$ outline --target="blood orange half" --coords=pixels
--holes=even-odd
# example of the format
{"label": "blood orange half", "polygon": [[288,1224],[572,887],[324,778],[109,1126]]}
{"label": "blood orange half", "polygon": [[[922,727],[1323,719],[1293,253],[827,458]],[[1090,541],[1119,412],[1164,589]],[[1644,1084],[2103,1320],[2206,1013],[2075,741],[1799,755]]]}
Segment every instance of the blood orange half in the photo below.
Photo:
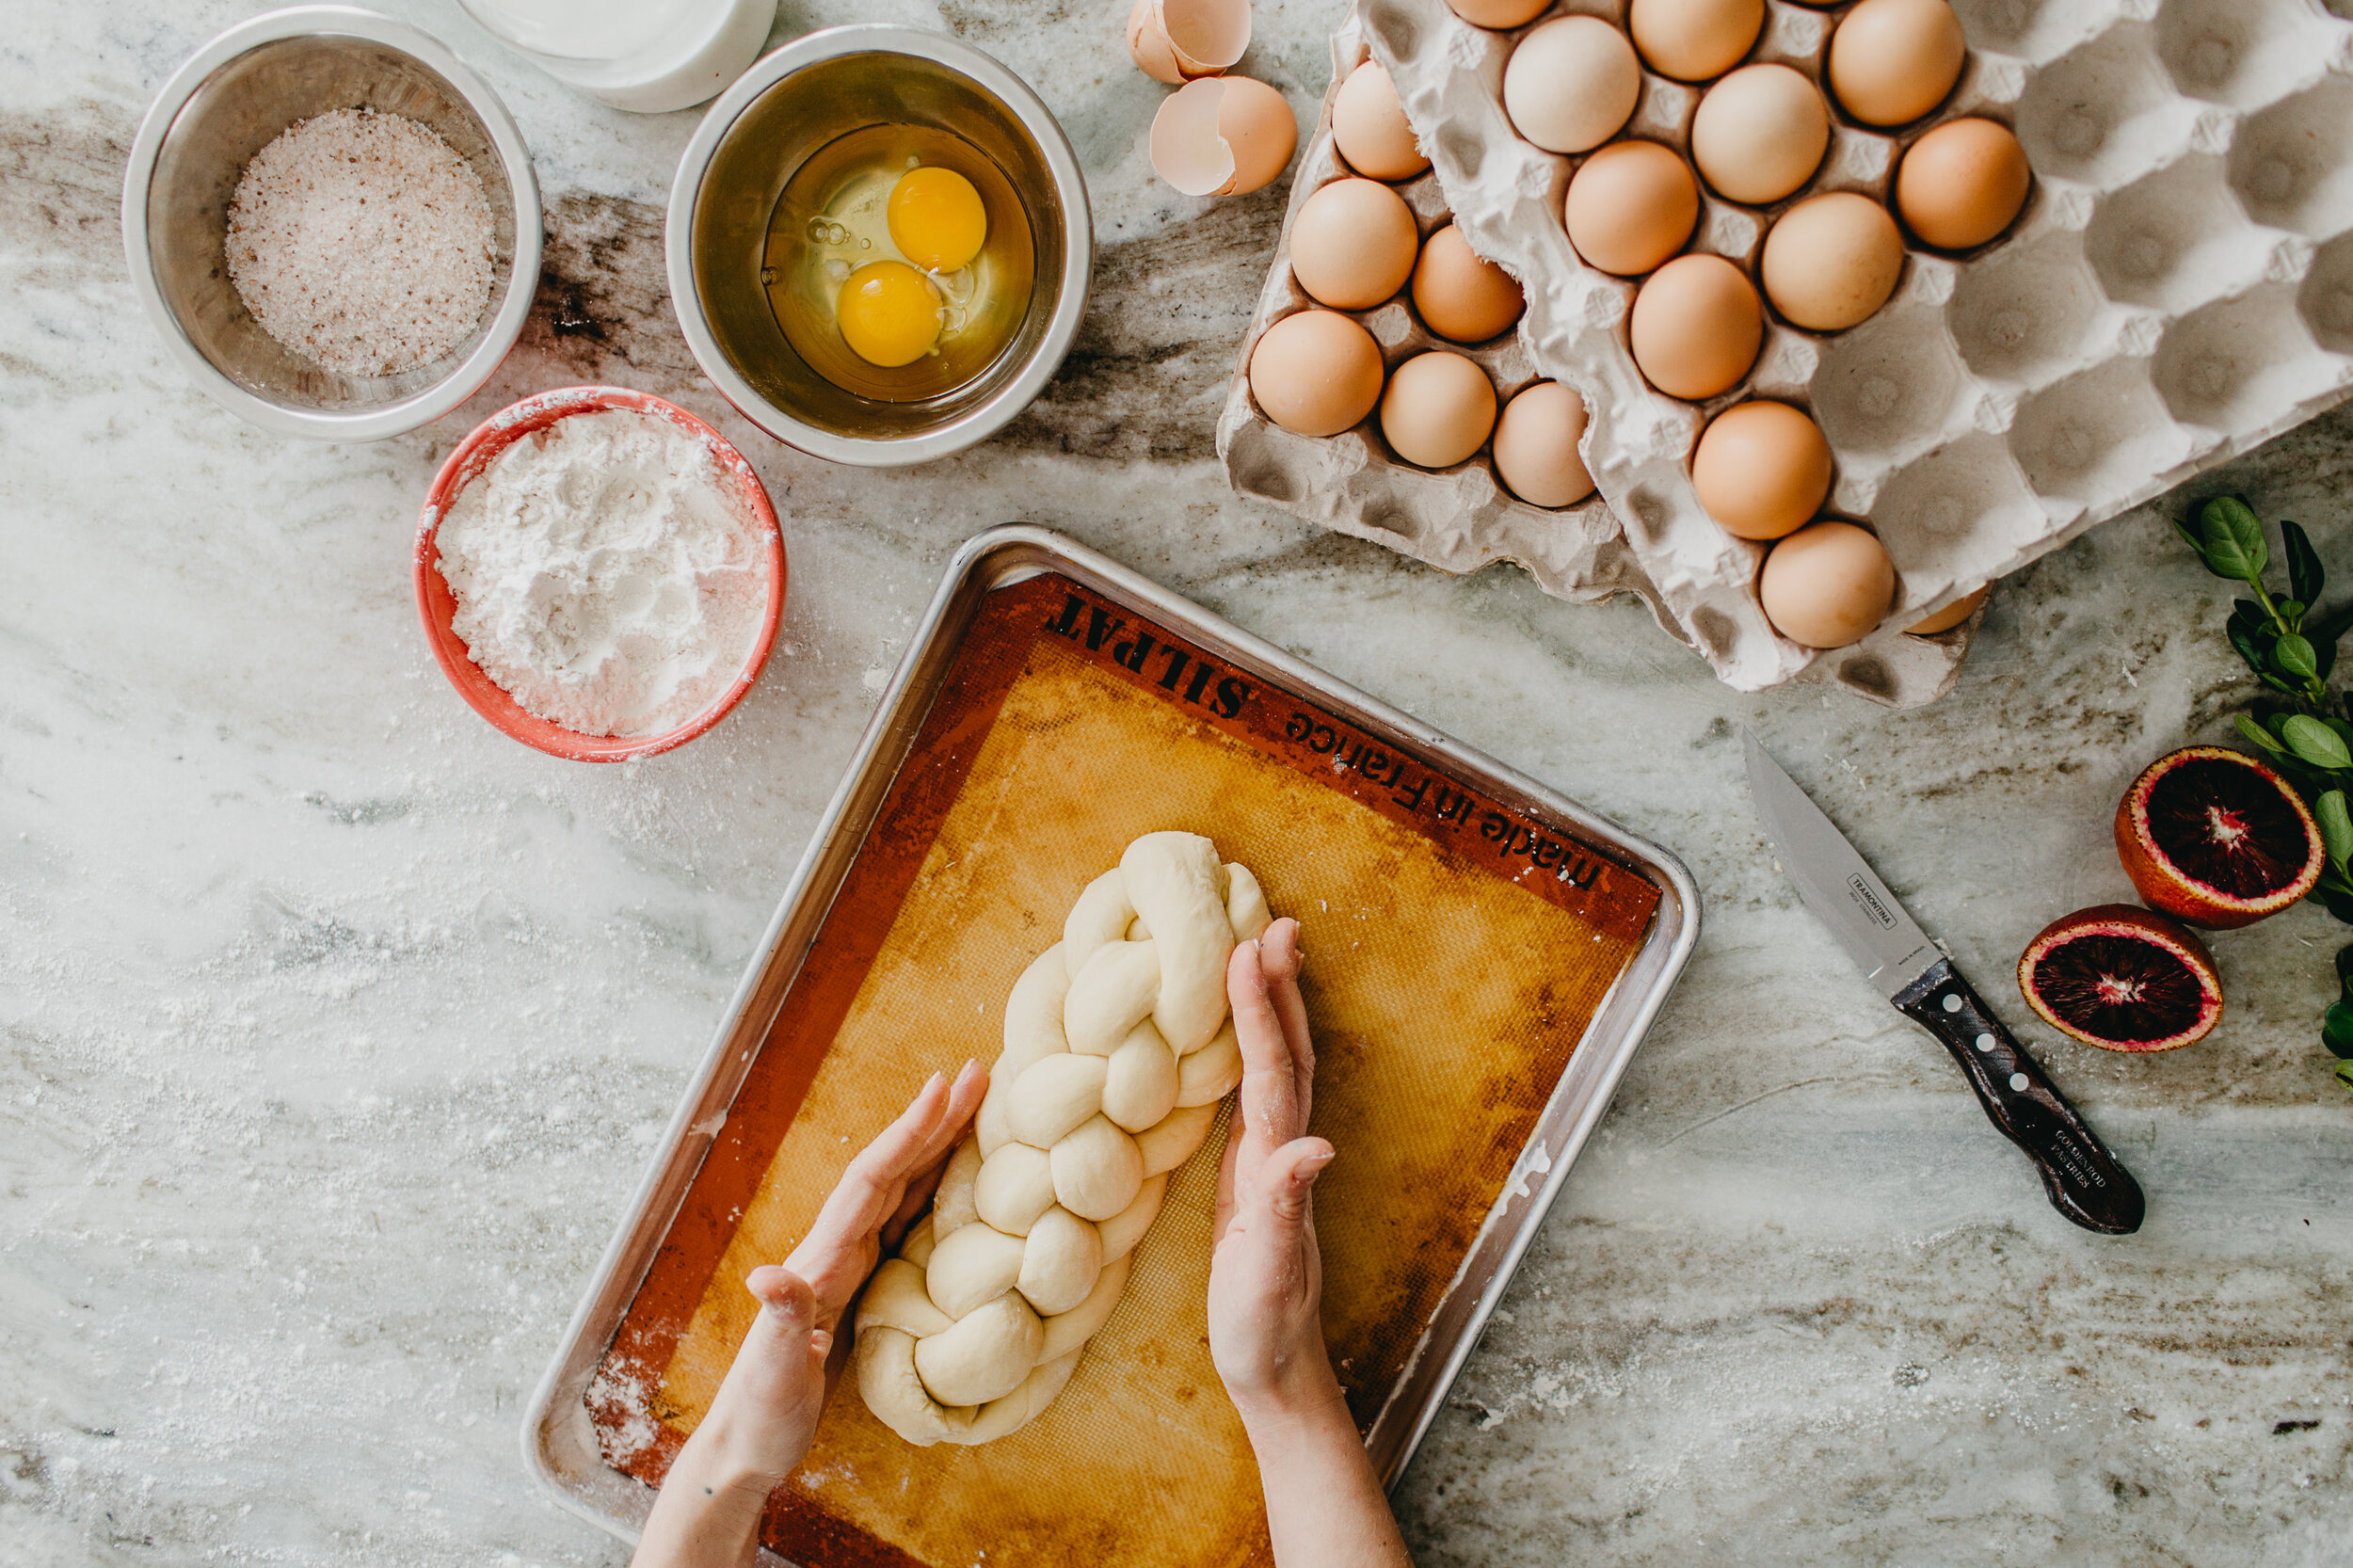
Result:
{"label": "blood orange half", "polygon": [[2018,981],[2025,1000],[2049,1023],[2079,1041],[2117,1051],[2150,1052],[2175,1048],[2201,1039],[2217,1022],[2224,1006],[2217,971],[2206,949],[2189,930],[2169,918],[2129,904],[2105,904],[2081,910],[2054,921],[2031,941],[2018,963]]}
{"label": "blood orange half", "polygon": [[2308,808],[2281,776],[2254,758],[2225,748],[2201,746],[2175,751],[2144,769],[2119,805],[2113,828],[2123,868],[2147,904],[2182,920],[2212,928],[2234,928],[2258,921],[2297,902],[2313,889],[2326,862],[2322,836]]}

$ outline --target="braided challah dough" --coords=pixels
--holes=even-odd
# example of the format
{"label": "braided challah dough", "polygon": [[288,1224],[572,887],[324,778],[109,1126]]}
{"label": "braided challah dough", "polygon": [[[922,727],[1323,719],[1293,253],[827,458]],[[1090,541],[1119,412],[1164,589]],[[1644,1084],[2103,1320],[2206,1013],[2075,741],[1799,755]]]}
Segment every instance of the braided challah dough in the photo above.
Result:
{"label": "braided challah dough", "polygon": [[855,1332],[858,1387],[871,1411],[910,1443],[980,1444],[1018,1430],[1048,1406],[1121,1297],[1134,1247],[1157,1216],[1170,1174],[1197,1149],[1243,1067],[1225,997],[1225,968],[1236,942],[1258,936],[1272,920],[1257,881],[1244,866],[1221,864],[1213,842],[1197,835],[1168,830],[1140,837],[1075,903],[1059,943],[1040,955],[1015,984],[1005,1006],[1004,1045],[972,1130],[951,1158],[929,1212],[876,1272],[858,1309]]}

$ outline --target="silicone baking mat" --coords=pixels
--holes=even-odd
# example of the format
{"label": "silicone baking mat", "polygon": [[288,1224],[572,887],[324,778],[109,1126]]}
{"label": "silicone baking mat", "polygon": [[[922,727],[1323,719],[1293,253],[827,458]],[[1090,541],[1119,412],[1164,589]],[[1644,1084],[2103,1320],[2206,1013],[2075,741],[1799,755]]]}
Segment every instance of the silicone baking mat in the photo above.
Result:
{"label": "silicone baking mat", "polygon": [[[1585,1030],[1640,946],[1659,904],[1656,886],[1463,783],[1406,760],[1319,709],[1225,666],[1196,645],[1055,574],[996,590],[983,606],[733,1105],[589,1388],[588,1407],[606,1463],[654,1484],[706,1407],[755,1309],[742,1277],[791,1250],[853,1152],[895,1114],[929,1072],[996,1056],[1003,1000],[1023,966],[1055,939],[1073,899],[1139,833],[1168,827],[1201,832],[1257,873],[1276,912],[1299,918],[1320,1060],[1313,1127],[1340,1151],[1317,1191],[1328,1336],[1359,1427],[1372,1423],[1447,1292]],[[851,1386],[837,1391],[806,1465],[771,1503],[764,1544],[810,1568],[1020,1562],[1226,1565],[1268,1560],[1255,1466],[1209,1357],[1203,1307],[1219,1133],[1177,1175],[1120,1304],[1052,1409],[1022,1432],[977,1448],[907,1446],[870,1415]]]}

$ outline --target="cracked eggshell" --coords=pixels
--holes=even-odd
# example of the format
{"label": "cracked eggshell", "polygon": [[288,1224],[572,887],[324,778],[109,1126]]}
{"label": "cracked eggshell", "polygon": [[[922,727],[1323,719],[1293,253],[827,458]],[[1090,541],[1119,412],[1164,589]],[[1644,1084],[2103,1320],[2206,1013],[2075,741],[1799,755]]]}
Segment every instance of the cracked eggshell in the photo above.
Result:
{"label": "cracked eggshell", "polygon": [[1251,0],[1136,0],[1128,22],[1128,43],[1135,62],[1149,77],[1172,85],[1221,74],[1240,60],[1252,38]]}
{"label": "cracked eggshell", "polygon": [[1178,191],[1194,197],[1241,194],[1260,189],[1279,176],[1296,148],[1298,125],[1287,100],[1273,88],[1250,78],[1220,76],[1192,81],[1165,99],[1154,119],[1149,138],[1149,157],[1156,174]]}

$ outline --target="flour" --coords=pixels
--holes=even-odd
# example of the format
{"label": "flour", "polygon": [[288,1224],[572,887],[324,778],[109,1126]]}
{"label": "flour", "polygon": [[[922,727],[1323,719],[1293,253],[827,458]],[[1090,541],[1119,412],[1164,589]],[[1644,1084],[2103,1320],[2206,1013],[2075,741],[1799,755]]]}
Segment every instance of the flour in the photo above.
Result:
{"label": "flour", "polygon": [[761,539],[732,480],[705,443],[663,418],[622,409],[571,415],[510,445],[457,494],[438,529],[439,568],[457,601],[453,627],[481,668],[529,712],[583,734],[629,737],[665,733],[707,710],[741,673],[764,617],[767,589]]}

